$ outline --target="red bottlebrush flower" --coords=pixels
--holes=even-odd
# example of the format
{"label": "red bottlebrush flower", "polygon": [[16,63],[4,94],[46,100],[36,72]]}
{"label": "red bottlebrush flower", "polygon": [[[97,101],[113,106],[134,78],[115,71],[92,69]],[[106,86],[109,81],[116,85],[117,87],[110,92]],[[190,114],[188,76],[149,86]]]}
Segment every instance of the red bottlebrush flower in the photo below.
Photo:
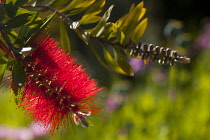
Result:
{"label": "red bottlebrush flower", "polygon": [[68,123],[72,124],[73,120],[77,125],[79,124],[88,127],[88,123],[86,121],[86,117],[91,115],[98,114],[96,104],[94,104],[95,96],[102,89],[97,87],[97,85],[94,80],[90,78],[80,64],[75,64],[75,59],[66,54],[60,47],[56,47],[58,43],[47,35],[40,35],[33,40],[32,47],[37,49],[25,58],[23,62],[27,76],[25,86],[24,84],[24,89],[21,93],[21,97],[18,105],[22,107],[26,110],[27,114],[30,114],[33,121],[43,123],[46,128],[50,130],[51,134],[53,134],[55,130],[64,125]]}

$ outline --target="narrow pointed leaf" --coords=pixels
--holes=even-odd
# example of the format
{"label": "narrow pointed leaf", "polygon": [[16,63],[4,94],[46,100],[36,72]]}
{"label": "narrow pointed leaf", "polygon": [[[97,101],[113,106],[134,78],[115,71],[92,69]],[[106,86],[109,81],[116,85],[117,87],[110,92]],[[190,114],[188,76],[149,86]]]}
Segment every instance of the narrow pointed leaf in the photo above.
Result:
{"label": "narrow pointed leaf", "polygon": [[7,28],[16,28],[21,26],[25,24],[30,21],[30,16],[32,15],[28,13],[24,13],[26,14],[19,15],[13,18],[6,23]]}
{"label": "narrow pointed leaf", "polygon": [[94,13],[95,15],[100,13],[105,4],[106,1],[105,0],[101,0],[97,2],[92,5],[91,6],[85,13],[85,16],[87,14]]}
{"label": "narrow pointed leaf", "polygon": [[70,1],[68,0],[54,0],[52,4],[51,3],[51,7],[58,9],[56,8],[61,7],[65,5]]}
{"label": "narrow pointed leaf", "polygon": [[125,41],[125,36],[123,32],[120,30],[116,24],[112,23],[113,27],[113,31],[116,36],[117,40],[116,41],[121,43],[119,44],[125,45],[126,41],[125,43],[126,39]]}
{"label": "narrow pointed leaf", "polygon": [[25,85],[26,78],[26,74],[24,70],[24,68],[25,67],[21,66],[17,61],[14,65],[12,73],[12,80],[15,86],[15,87],[19,88],[23,87],[24,83]]}
{"label": "narrow pointed leaf", "polygon": [[0,21],[2,21],[7,15],[7,13],[5,7],[4,8],[1,4],[0,7],[0,14],[1,12],[0,17]]}
{"label": "narrow pointed leaf", "polygon": [[4,4],[12,3],[12,4],[16,2],[18,0],[2,0],[6,3]]}
{"label": "narrow pointed leaf", "polygon": [[28,34],[31,28],[29,26],[25,25],[23,26],[22,26],[17,38],[15,42],[15,44],[20,44],[22,46],[23,45]]}
{"label": "narrow pointed leaf", "polygon": [[[96,43],[91,40],[89,40],[89,43],[88,43],[91,48],[92,51],[96,57],[103,67],[104,67],[108,70],[111,71],[109,67],[106,65],[104,61],[99,54],[95,47],[96,45],[100,44],[99,45],[103,46],[102,45],[102,44],[97,43],[99,44],[95,44]],[[97,47],[98,47],[98,46],[97,46]]]}
{"label": "narrow pointed leaf", "polygon": [[31,28],[35,28],[36,27],[40,24],[43,23],[42,19],[39,17],[38,16],[39,13],[38,12],[34,14],[33,17],[26,25],[30,26]]}
{"label": "narrow pointed leaf", "polygon": [[40,30],[40,28],[47,19],[43,20],[39,17],[36,15],[33,20],[32,19],[29,23],[25,24],[30,27],[30,30],[26,37],[27,38],[29,38],[34,34]]}
{"label": "narrow pointed leaf", "polygon": [[40,28],[39,31],[40,32],[45,29],[50,22],[54,16],[56,12],[54,12],[54,13],[48,16],[45,20],[45,21]]}
{"label": "narrow pointed leaf", "polygon": [[113,25],[114,24],[109,22],[105,24],[103,30],[103,32],[99,35],[102,36],[103,36],[103,38],[108,40],[112,38],[113,37],[115,37],[113,30],[114,30],[113,27],[114,29]]}
{"label": "narrow pointed leaf", "polygon": [[99,22],[97,21],[101,20],[101,17],[100,16],[96,16],[93,14],[87,14],[83,16],[82,19],[81,18],[78,22],[82,25],[94,23]]}
{"label": "narrow pointed leaf", "polygon": [[105,47],[104,48],[104,58],[105,58],[107,62],[114,71],[118,73],[126,75],[126,73],[120,68],[115,59]]}
{"label": "narrow pointed leaf", "polygon": [[114,53],[116,61],[119,66],[124,72],[126,75],[133,76],[134,74],[134,73],[130,65],[127,60],[123,55],[118,49],[114,47],[113,50],[114,48]]}
{"label": "narrow pointed leaf", "polygon": [[72,0],[67,6],[60,10],[58,11],[61,12],[65,12],[70,10],[74,8],[80,3],[84,0]]}
{"label": "narrow pointed leaf", "polygon": [[[129,12],[123,16],[121,17],[115,22],[116,24],[120,24],[117,26],[120,27],[120,29],[123,29],[124,25],[127,19],[128,19],[129,13],[134,10],[135,5],[133,3],[130,8]],[[119,25],[120,25],[120,26]]]}
{"label": "narrow pointed leaf", "polygon": [[44,23],[40,23],[42,24],[37,26],[39,28],[35,28],[37,29],[33,34],[26,42],[26,44],[30,43],[33,39],[33,36],[35,36],[44,30],[50,22],[54,16],[55,15],[55,11],[54,13],[50,15],[46,18]]}
{"label": "narrow pointed leaf", "polygon": [[88,46],[88,35],[90,35],[86,32],[83,32],[79,30],[75,29],[74,31],[75,31],[80,39],[82,39]]}
{"label": "narrow pointed leaf", "polygon": [[95,1],[96,0],[86,0],[88,1],[84,1],[75,6],[73,10],[71,10],[69,14],[66,15],[69,16],[70,16],[80,13],[85,10],[92,5]]}
{"label": "narrow pointed leaf", "polygon": [[103,31],[100,31],[105,25],[107,22],[110,16],[112,10],[114,6],[114,5],[110,6],[109,8],[104,14],[102,18],[96,26],[91,32],[91,35],[97,35],[97,36],[101,34],[99,33]]}
{"label": "narrow pointed leaf", "polygon": [[71,48],[70,39],[68,35],[67,30],[63,21],[63,20],[60,19],[60,40],[62,48],[68,53],[70,53]]}
{"label": "narrow pointed leaf", "polygon": [[124,24],[123,30],[122,30],[127,38],[130,38],[130,34],[134,29],[136,26],[138,22],[139,17],[141,13],[143,6],[143,2],[142,2],[136,6],[133,11],[129,12],[128,15],[128,16]]}
{"label": "narrow pointed leaf", "polygon": [[146,8],[142,8],[141,14],[140,15],[138,19],[139,22],[145,14],[146,12]]}
{"label": "narrow pointed leaf", "polygon": [[27,9],[22,8],[18,8],[17,12],[15,16],[17,16],[27,13],[32,15],[36,13],[38,12],[36,12],[27,10]]}
{"label": "narrow pointed leaf", "polygon": [[83,0],[83,2],[81,2],[77,5],[76,6],[75,8],[74,6],[75,9],[88,7],[94,3],[96,1],[94,0]]}
{"label": "narrow pointed leaf", "polygon": [[18,0],[15,2],[15,6],[20,6],[28,2],[30,0]]}
{"label": "narrow pointed leaf", "polygon": [[16,14],[19,8],[16,6],[15,6],[11,3],[7,4],[4,6],[6,8],[7,14],[10,18],[13,18]]}
{"label": "narrow pointed leaf", "polygon": [[132,34],[131,38],[132,38],[133,41],[138,41],[141,36],[142,36],[146,29],[148,20],[147,18],[145,19],[139,23]]}
{"label": "narrow pointed leaf", "polygon": [[12,90],[14,95],[15,95],[14,99],[17,104],[18,101],[18,96],[17,96],[20,92],[21,89],[16,87],[17,86],[12,86]]}
{"label": "narrow pointed leaf", "polygon": [[8,28],[4,28],[6,29],[4,30],[8,36],[10,40],[11,43],[14,43],[18,35],[16,32]]}

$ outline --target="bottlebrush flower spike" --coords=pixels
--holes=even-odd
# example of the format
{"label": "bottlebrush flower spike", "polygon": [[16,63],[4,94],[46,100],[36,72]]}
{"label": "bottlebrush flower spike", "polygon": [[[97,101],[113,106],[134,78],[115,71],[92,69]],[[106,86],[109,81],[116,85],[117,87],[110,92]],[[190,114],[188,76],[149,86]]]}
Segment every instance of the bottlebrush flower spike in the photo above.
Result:
{"label": "bottlebrush flower spike", "polygon": [[88,128],[88,124],[86,120],[87,116],[99,114],[96,105],[98,104],[94,104],[95,96],[102,89],[97,87],[97,85],[94,80],[90,78],[81,65],[75,63],[75,59],[66,54],[60,47],[57,47],[58,42],[51,38],[47,35],[42,34],[35,38],[33,42],[31,47],[38,48],[30,54],[23,60],[23,65],[25,66],[26,76],[27,74],[26,82],[24,88],[21,92],[18,105],[22,107],[26,110],[27,114],[30,114],[33,121],[43,123],[46,128],[50,130],[52,135],[56,129],[64,126],[69,123],[72,125],[73,120],[76,125],[80,124]]}

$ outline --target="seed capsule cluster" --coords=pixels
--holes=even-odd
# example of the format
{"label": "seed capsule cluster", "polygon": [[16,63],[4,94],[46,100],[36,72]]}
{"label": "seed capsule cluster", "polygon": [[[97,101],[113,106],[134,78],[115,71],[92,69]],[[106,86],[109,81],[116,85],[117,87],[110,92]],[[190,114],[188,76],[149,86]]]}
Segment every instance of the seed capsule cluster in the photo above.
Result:
{"label": "seed capsule cluster", "polygon": [[166,48],[166,49],[162,47],[156,46],[152,44],[145,44],[141,42],[136,43],[134,42],[129,44],[128,44],[125,49],[125,51],[129,52],[129,55],[132,57],[141,57],[142,60],[149,60],[153,62],[158,62],[160,64],[165,64],[174,65],[176,61],[177,62],[184,63],[188,63],[190,62],[190,58],[178,56],[178,55],[177,51],[171,50],[170,48]]}

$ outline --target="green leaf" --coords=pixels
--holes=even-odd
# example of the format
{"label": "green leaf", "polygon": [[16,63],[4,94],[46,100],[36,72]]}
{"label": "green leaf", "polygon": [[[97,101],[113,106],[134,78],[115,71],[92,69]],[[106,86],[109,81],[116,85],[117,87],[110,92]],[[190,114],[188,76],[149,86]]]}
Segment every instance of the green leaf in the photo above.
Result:
{"label": "green leaf", "polygon": [[126,44],[125,40],[126,42],[125,38],[125,35],[124,34],[120,29],[119,27],[118,29],[118,26],[116,24],[112,23],[113,27],[113,31],[117,38],[117,42],[120,42],[120,44],[124,45]]}
{"label": "green leaf", "polygon": [[26,14],[19,15],[13,18],[6,23],[6,27],[9,28],[16,28],[22,26],[31,20],[30,19],[29,17],[32,15],[28,13],[24,13]]}
{"label": "green leaf", "polygon": [[144,16],[146,12],[146,8],[142,8],[141,14],[139,16],[138,21],[140,21],[143,16]]}
{"label": "green leaf", "polygon": [[120,29],[123,29],[123,26],[128,16],[128,13],[126,14],[117,20],[115,23],[119,28],[120,26]]}
{"label": "green leaf", "polygon": [[10,3],[14,3],[18,0],[6,0],[6,4]]}
{"label": "green leaf", "polygon": [[72,0],[67,6],[60,10],[58,11],[61,12],[65,12],[70,10],[74,8],[80,3],[84,0]]}
{"label": "green leaf", "polygon": [[108,46],[102,48],[104,48],[104,58],[105,58],[107,62],[114,71],[120,74],[122,74],[126,75],[126,72],[123,71],[115,59],[110,53],[106,47]]}
{"label": "green leaf", "polygon": [[7,68],[12,67],[13,67],[16,62],[17,61],[13,59],[10,61],[8,61]]}
{"label": "green leaf", "polygon": [[17,104],[18,102],[18,96],[16,95],[20,95],[19,94],[21,90],[22,89],[15,87],[17,86],[12,86],[12,90],[15,96],[14,99]]}
{"label": "green leaf", "polygon": [[96,36],[101,36],[99,35],[103,32],[104,28],[103,28],[106,24],[110,16],[112,10],[114,6],[115,5],[110,6],[109,8],[104,14],[102,18],[96,26],[97,27],[93,28],[92,32],[91,30],[91,35]]}
{"label": "green leaf", "polygon": [[17,6],[14,6],[14,5],[10,3],[4,6],[6,8],[7,14],[10,18],[13,18],[19,15],[26,14],[24,13],[33,14],[37,13],[37,12],[26,10],[28,9],[21,8]]}
{"label": "green leaf", "polygon": [[3,76],[5,72],[6,66],[7,68],[8,59],[8,55],[7,54],[5,55],[4,56],[0,58],[0,84],[1,84],[3,77]]}
{"label": "green leaf", "polygon": [[92,5],[87,9],[89,10],[86,10],[81,20],[79,20],[79,22],[81,25],[84,24],[89,24],[97,22],[102,19],[101,18],[100,16],[95,16],[101,12],[103,7],[104,7],[105,1],[106,0],[101,0],[97,2]]}
{"label": "green leaf", "polygon": [[61,45],[64,50],[66,50],[67,53],[70,53],[71,48],[70,39],[68,35],[67,30],[65,26],[64,21],[60,19],[60,39]]}
{"label": "green leaf", "polygon": [[131,38],[132,38],[133,41],[138,41],[141,36],[142,36],[146,29],[148,20],[146,17],[144,20],[139,23],[132,34]]}
{"label": "green leaf", "polygon": [[109,40],[110,39],[113,37],[115,37],[114,33],[113,32],[113,23],[109,22],[105,24],[103,28],[103,32],[99,35],[105,39]]}
{"label": "green leaf", "polygon": [[124,55],[115,47],[113,47],[114,51],[115,58],[117,63],[121,69],[125,72],[125,74],[130,76],[134,76],[134,73],[130,65]]}
{"label": "green leaf", "polygon": [[17,12],[15,16],[21,15],[27,13],[33,15],[34,15],[38,12],[33,11],[30,11],[26,9],[22,8],[18,8]]}
{"label": "green leaf", "polygon": [[[30,22],[25,25],[32,27],[31,28],[41,27],[38,25],[42,25],[43,23],[42,19],[41,18],[37,16],[39,14],[37,13],[38,14],[34,16],[34,18],[30,20]],[[35,28],[35,30],[36,30],[36,29]]]}
{"label": "green leaf", "polygon": [[5,7],[2,6],[4,5],[0,5],[0,14],[1,12],[0,17],[0,22],[1,20],[2,22],[3,18],[4,20],[7,15],[7,13]]}
{"label": "green leaf", "polygon": [[70,1],[68,0],[54,0],[52,4],[50,6],[56,9],[58,9],[58,7],[61,7],[65,5]]}
{"label": "green leaf", "polygon": [[17,61],[14,65],[12,73],[12,80],[15,86],[15,87],[20,88],[24,86],[26,79],[26,74],[24,70],[24,66],[20,65]]}
{"label": "green leaf", "polygon": [[16,14],[18,10],[18,7],[13,5],[13,3],[9,2],[11,3],[7,4],[4,6],[6,9],[8,17],[13,18]]}
{"label": "green leaf", "polygon": [[73,30],[75,31],[79,38],[83,40],[87,45],[88,43],[88,38],[89,34],[87,32],[83,32],[77,29]]}
{"label": "green leaf", "polygon": [[30,0],[18,0],[15,2],[15,6],[19,6],[17,7],[21,6],[29,1]]}
{"label": "green leaf", "polygon": [[26,24],[30,29],[30,30],[27,35],[26,38],[28,39],[29,38],[38,31],[40,30],[40,28],[44,23],[47,19],[43,20],[39,17],[36,15],[34,17],[30,22]]}
{"label": "green leaf", "polygon": [[14,43],[18,35],[16,32],[8,28],[4,28],[6,29],[4,30],[8,36],[10,40],[11,43]]}
{"label": "green leaf", "polygon": [[[27,44],[31,44],[30,43],[33,39],[33,37],[37,35],[38,34],[39,34],[45,29],[52,19],[54,17],[55,13],[54,11],[54,13],[48,16],[44,21],[44,24],[42,21],[41,25],[38,25],[37,28],[34,29],[36,29],[33,34],[27,41],[25,44],[26,44],[27,47]],[[30,32],[31,34],[31,31]]]}
{"label": "green leaf", "polygon": [[94,13],[94,15],[99,14],[102,10],[102,9],[104,6],[106,2],[105,0],[101,0],[97,2],[92,5],[91,4],[91,8],[90,6],[89,9],[85,12],[85,16],[87,14]]}
{"label": "green leaf", "polygon": [[92,51],[102,66],[106,68],[107,70],[111,71],[110,69],[107,65],[107,63],[106,65],[103,59],[102,59],[100,54],[98,52],[96,48],[97,46],[99,49],[99,45],[102,49],[103,45],[102,44],[91,40],[90,39],[88,43]]}
{"label": "green leaf", "polygon": [[85,10],[92,5],[95,1],[96,0],[86,0],[88,1],[84,1],[75,6],[73,10],[69,12],[71,13],[67,14],[67,16],[70,16],[80,13]]}
{"label": "green leaf", "polygon": [[22,26],[17,38],[15,42],[15,44],[18,44],[23,47],[23,45],[28,34],[31,28],[29,26],[25,25],[23,26]]}
{"label": "green leaf", "polygon": [[83,15],[82,19],[81,19],[78,21],[81,25],[84,24],[82,25],[94,23],[99,21],[100,19],[101,21],[101,17],[100,16],[96,16],[93,14],[85,14],[87,15]]}
{"label": "green leaf", "polygon": [[123,25],[123,29],[122,30],[124,33],[127,39],[131,38],[130,37],[131,32],[134,30],[138,22],[139,17],[140,17],[143,6],[143,2],[142,2],[136,6],[133,10],[128,13],[128,16]]}
{"label": "green leaf", "polygon": [[41,26],[39,30],[39,32],[43,31],[47,26],[50,22],[54,16],[56,12],[54,12],[54,13],[48,16],[45,20],[45,21]]}

